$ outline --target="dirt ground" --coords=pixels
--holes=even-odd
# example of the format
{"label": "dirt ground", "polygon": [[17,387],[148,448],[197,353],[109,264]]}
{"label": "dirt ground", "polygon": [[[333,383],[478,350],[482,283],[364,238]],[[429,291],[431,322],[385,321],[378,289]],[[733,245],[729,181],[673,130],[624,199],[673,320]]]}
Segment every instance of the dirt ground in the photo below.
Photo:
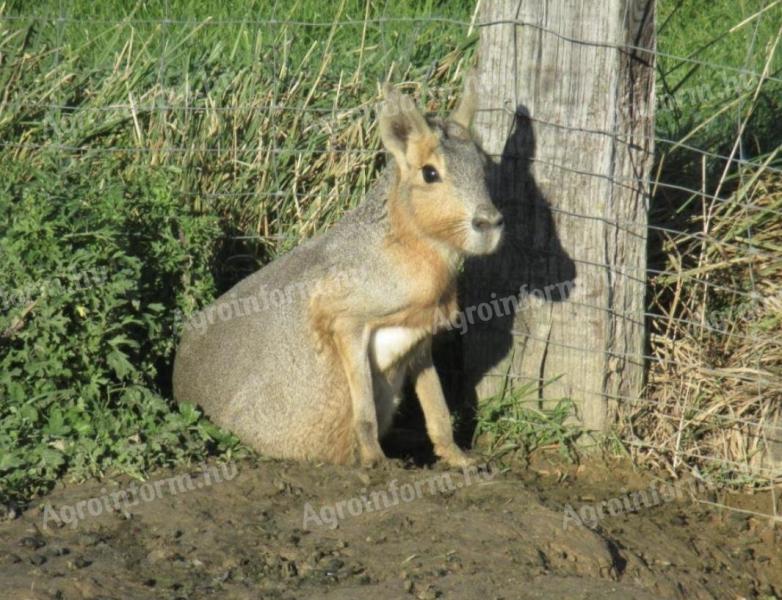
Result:
{"label": "dirt ground", "polygon": [[[766,519],[717,509],[682,498],[604,516],[592,529],[577,522],[586,507],[648,487],[653,479],[621,464],[570,465],[547,457],[502,471],[464,473],[439,466],[422,467],[395,461],[372,470],[249,459],[204,472],[200,466],[192,471],[193,490],[176,487],[170,478],[184,473],[153,473],[147,493],[159,482],[157,496],[129,505],[107,503],[112,493],[128,489],[130,479],[65,485],[17,516],[11,511],[0,524],[0,598],[174,599],[223,598],[435,599],[630,598],[782,598],[782,534]],[[767,513],[767,495],[729,497],[711,491],[703,497]],[[84,500],[103,497],[102,506]],[[83,518],[74,519],[80,500]]]}

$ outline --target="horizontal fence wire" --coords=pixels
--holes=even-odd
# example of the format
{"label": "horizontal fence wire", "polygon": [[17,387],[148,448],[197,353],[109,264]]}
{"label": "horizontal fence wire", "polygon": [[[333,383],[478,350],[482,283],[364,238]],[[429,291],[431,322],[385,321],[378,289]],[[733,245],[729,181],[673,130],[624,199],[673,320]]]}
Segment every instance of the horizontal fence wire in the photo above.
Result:
{"label": "horizontal fence wire", "polygon": [[[676,63],[662,78],[684,67],[703,67],[751,79],[751,85],[742,88],[747,99],[761,84],[782,82],[777,73],[732,66],[633,45],[574,38],[537,23],[514,19],[484,21],[437,17],[381,17],[312,21],[289,19],[202,19],[123,17],[112,19],[71,17],[67,15],[2,15],[0,26],[21,28],[32,24],[126,27],[196,28],[205,27],[300,28],[371,27],[384,28],[403,23],[439,24],[462,27],[469,32],[500,25],[511,25],[536,31],[572,44],[604,48],[643,57],[665,58]],[[0,126],[3,113],[49,111],[71,120],[92,113],[132,120],[144,116],[171,113],[231,117],[260,114],[271,118],[281,113],[308,114],[327,124],[374,113],[380,98],[370,98],[355,106],[341,107],[293,106],[269,100],[221,105],[202,95],[188,96],[183,105],[169,100],[162,84],[138,101],[109,102],[101,105],[84,105],[74,101],[16,102],[12,99],[0,100]],[[0,150],[11,153],[42,151],[85,156],[104,153],[136,155],[184,155],[206,161],[227,157],[242,167],[247,157],[267,156],[302,157],[329,155],[371,161],[383,154],[382,150],[344,144],[333,134],[323,144],[306,147],[276,147],[274,142],[228,145],[112,145],[110,137],[87,143],[63,143],[63,131],[52,141],[0,140]],[[722,180],[716,189],[694,189],[690,184],[653,177],[619,177],[531,156],[521,157],[493,155],[497,163],[504,158],[522,158],[541,171],[552,170],[635,190],[651,187],[655,193],[669,193],[740,210],[752,215],[782,217],[782,209],[758,204],[748,193],[722,192]],[[646,225],[602,215],[587,214],[546,205],[557,220],[594,221],[622,229],[648,243],[651,237],[693,240],[716,249],[739,249],[749,268],[762,261],[778,261],[779,249],[757,240],[757,230],[725,240],[707,231],[678,229],[670,224],[652,223]],[[628,139],[614,131],[591,128],[524,115],[535,127],[559,129],[568,134],[606,136],[619,144],[634,145],[651,142],[664,153],[687,152],[706,161],[718,161],[748,177],[759,171],[776,175],[782,174],[782,168],[770,162],[776,156],[749,158],[739,149],[728,154],[657,134]],[[681,429],[693,424],[738,429],[746,437],[766,440],[768,431],[782,432],[782,425],[741,414],[687,413],[688,400],[617,395],[567,384],[572,391],[648,408],[662,420],[680,424]],[[620,270],[611,265],[570,256],[580,277],[590,272],[639,284],[685,277],[695,285],[757,303],[765,298],[752,278],[752,291],[721,281],[712,281],[700,264],[688,271],[649,265],[640,270]],[[664,329],[665,324],[748,344],[758,341],[758,336],[715,324],[710,314],[697,321],[689,313],[655,312],[648,302],[644,310],[631,313],[572,297],[566,301],[581,310],[603,312],[640,327]],[[518,338],[586,354],[598,353],[644,365],[687,372],[696,367],[674,357],[672,349],[654,345],[664,338],[659,332],[652,332],[652,349],[641,353],[615,351],[573,344],[512,327],[507,334]],[[269,199],[301,201],[326,198],[322,192],[315,196],[301,190],[252,189],[254,182],[248,182],[248,189],[235,191],[185,190],[173,191],[182,198],[256,200],[263,202]],[[768,393],[782,394],[769,372],[758,363],[756,369],[742,372],[700,363],[698,367],[704,375],[742,385],[756,385],[758,406]],[[672,446],[631,438],[621,440],[625,445],[732,468],[739,473],[747,473],[748,463],[693,450],[683,445]],[[263,234],[249,232],[242,235],[225,235],[220,240],[243,242],[285,242],[300,239],[300,232]],[[544,379],[515,373],[489,371],[486,376],[546,385]],[[752,464],[751,470],[773,482],[780,478],[780,470]],[[557,258],[555,253],[534,246],[517,245],[531,256]],[[158,82],[162,81],[165,68],[165,54],[161,54]],[[481,110],[516,113],[506,106]],[[680,410],[682,414],[666,414],[668,409]],[[252,253],[231,256],[253,258]],[[659,384],[653,380],[646,388]]]}
{"label": "horizontal fence wire", "polygon": [[[646,277],[633,275],[612,265],[571,257],[574,263],[596,268],[628,279],[640,283],[646,283]],[[268,241],[272,240],[283,241],[294,241],[300,239],[301,235],[297,233],[287,234],[223,236],[218,239],[225,241]],[[750,292],[714,283],[707,280],[694,277],[690,277],[691,280],[715,290],[727,292],[742,297],[754,300],[763,299],[762,295],[757,292]],[[676,277],[682,274],[677,271],[662,270],[646,267],[645,274],[661,277]],[[519,247],[532,253],[544,256],[556,256],[556,254],[536,247],[519,245]],[[147,235],[130,232],[122,232],[122,236],[134,238],[152,240],[157,239]],[[684,319],[673,319],[677,322],[701,325],[696,322]],[[647,316],[664,318],[668,319],[668,316],[657,313],[648,313]],[[711,328],[715,332],[730,335],[737,335],[728,331]],[[87,236],[94,234],[88,230],[77,234]],[[629,319],[629,315],[618,313],[613,314]],[[593,308],[607,310],[611,310],[589,304]],[[775,258],[775,254],[767,256]],[[205,194],[206,198],[213,195]],[[762,257],[762,253],[755,256]],[[213,194],[217,197],[222,194]]]}
{"label": "horizontal fence wire", "polygon": [[[0,106],[16,109],[22,108],[36,110],[40,109],[70,112],[129,112],[129,115],[156,112],[228,113],[255,112],[265,112],[272,113],[280,111],[313,113],[321,115],[330,115],[341,118],[368,111],[374,106],[329,108],[288,106],[279,104],[256,103],[225,106],[200,106],[169,104],[154,104],[150,105],[134,104],[112,104],[104,106],[88,106],[46,103],[30,103],[16,104],[12,102],[1,103]],[[674,146],[706,157],[722,159],[732,164],[760,167],[759,161],[730,156],[710,151],[678,141],[669,139],[659,135],[649,136],[640,135],[640,139],[652,140],[656,143]],[[534,117],[527,117],[532,122],[565,130],[571,132],[587,133],[609,137],[623,143],[631,143],[627,139],[616,133],[573,126],[549,121]],[[513,112],[506,108],[499,109],[479,108],[478,113],[502,111]],[[764,167],[767,171],[774,173],[782,173],[782,168],[769,165]],[[356,152],[364,152],[357,148]]]}
{"label": "horizontal fence wire", "polygon": [[307,27],[320,27],[382,25],[398,23],[437,23],[467,27],[482,28],[500,25],[511,25],[533,29],[573,44],[623,51],[630,51],[672,59],[685,63],[723,70],[782,83],[782,78],[767,75],[750,70],[698,59],[691,57],[685,57],[631,44],[618,44],[570,37],[540,24],[516,19],[501,19],[475,22],[435,16],[419,17],[405,17],[401,16],[313,21],[282,19],[253,20],[249,19],[174,19],[168,18],[150,19],[127,18],[118,20],[44,15],[0,15],[0,21],[9,21],[44,22],[57,24],[74,23],[86,25],[95,24],[108,24],[116,27],[149,24],[168,27],[172,25],[200,27],[205,26],[229,26],[282,27],[286,26]]}
{"label": "horizontal fence wire", "polygon": [[[141,146],[112,146],[103,148],[87,145],[80,146],[54,143],[25,143],[1,142],[0,148],[10,148],[20,150],[50,150],[79,153],[97,152],[164,154],[253,154],[268,153],[285,155],[296,154],[348,154],[362,156],[381,156],[384,151],[355,148],[325,148],[267,149],[262,146],[251,148],[180,146],[149,147]],[[782,209],[776,209],[744,203],[738,203],[734,200],[676,184],[649,179],[619,177],[586,171],[534,157],[527,157],[528,161],[583,176],[602,179],[610,183],[624,186],[630,189],[637,189],[632,184],[650,185],[675,191],[685,192],[721,203],[729,203],[752,211],[782,216]],[[504,156],[490,154],[491,158],[499,159]],[[608,223],[617,224],[622,222],[607,220]],[[555,207],[548,207],[553,211],[562,210]],[[629,226],[635,224],[624,222]],[[600,218],[592,216],[588,218]]]}
{"label": "horizontal fence wire", "polygon": [[[631,404],[638,404],[656,407],[662,405],[667,406],[668,402],[636,396],[630,396],[622,394],[615,394],[586,388],[582,386],[568,384],[568,388],[586,394],[596,396],[603,396],[610,399]],[[777,425],[726,415],[712,414],[702,419],[706,422],[726,422],[741,425],[751,426],[757,429],[772,430],[782,433],[782,425]],[[518,374],[494,372],[489,371],[486,375],[488,377],[505,378],[533,383],[544,386],[552,382],[543,378]],[[700,418],[661,414],[662,418],[679,421],[694,421],[701,422]],[[464,371],[454,370],[449,371],[454,374],[461,375]],[[531,401],[540,404],[546,403],[537,398]],[[762,434],[749,434],[760,438]]]}
{"label": "horizontal fence wire", "polygon": [[[696,329],[737,340],[756,341],[758,336],[744,335],[735,331],[711,325],[707,322],[701,322],[654,312],[644,311],[640,316],[653,320],[658,320],[691,326]],[[639,315],[623,312],[606,306],[583,302],[568,297],[567,301],[569,305],[605,313],[633,324],[643,326],[647,323],[635,319]],[[630,357],[668,364],[677,365],[681,364],[671,359],[662,359],[652,355],[625,353],[621,354],[609,353],[616,356],[626,358]],[[278,237],[270,236],[237,236],[221,238],[225,240],[267,239],[271,237],[280,240],[296,240],[299,236],[292,234]],[[596,349],[569,345],[562,346],[586,353],[594,353]],[[527,333],[515,331],[520,337],[537,341],[547,341],[542,338],[537,338]],[[524,289],[525,294],[542,291],[541,289]],[[463,312],[476,308],[475,304],[461,308]],[[0,290],[0,294],[12,295],[13,290]],[[28,289],[37,283],[31,282],[27,284]],[[153,241],[158,238],[147,237],[147,241]],[[607,269],[608,265],[597,265],[596,266]],[[551,342],[551,345],[563,345],[557,342]],[[131,237],[136,237],[131,233],[126,233]],[[56,272],[51,277],[59,277]],[[90,231],[83,234],[90,235]],[[45,288],[45,281],[41,285]],[[519,310],[524,310],[524,305]],[[523,304],[523,297],[520,302]]]}
{"label": "horizontal fence wire", "polygon": [[[756,438],[766,438],[765,431],[781,432],[782,426],[728,415],[711,414],[704,417],[686,417],[682,415],[659,414],[661,418],[678,422],[709,423],[726,424],[730,427],[748,426],[764,432],[762,433],[755,433],[741,429],[746,435]],[[592,396],[603,397],[626,404],[650,406],[656,409],[662,406],[669,407],[669,403],[638,396],[631,396],[590,389],[578,385],[568,384],[567,389]],[[553,382],[543,378],[512,373],[490,371],[484,376],[533,383],[543,387]],[[526,400],[520,399],[521,404],[525,402],[543,405],[550,401],[537,398]],[[441,371],[460,376],[464,375],[464,371],[442,367]],[[726,460],[726,464],[742,464],[735,461]],[[782,441],[782,433],[779,438],[772,438],[773,441]],[[724,457],[715,457],[713,461],[721,461]],[[664,446],[656,446],[657,449],[663,450]],[[766,469],[770,472],[774,469]]]}

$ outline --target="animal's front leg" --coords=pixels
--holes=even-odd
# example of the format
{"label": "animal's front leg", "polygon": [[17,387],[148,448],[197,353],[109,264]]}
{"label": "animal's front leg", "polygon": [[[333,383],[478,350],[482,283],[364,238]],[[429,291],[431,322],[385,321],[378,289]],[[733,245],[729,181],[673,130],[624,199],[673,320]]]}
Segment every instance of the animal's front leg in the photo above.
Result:
{"label": "animal's front leg", "polygon": [[420,357],[413,366],[412,375],[416,392],[425,417],[427,431],[437,456],[446,461],[449,465],[459,467],[467,467],[475,464],[473,460],[467,457],[454,441],[450,413],[445,400],[440,381],[432,360],[431,347],[427,344],[421,351]]}
{"label": "animal's front leg", "polygon": [[361,464],[370,466],[382,461],[386,458],[379,444],[377,416],[374,399],[369,354],[370,332],[367,326],[347,320],[334,324],[334,339],[348,382],[351,398],[353,418],[353,428],[359,449]]}

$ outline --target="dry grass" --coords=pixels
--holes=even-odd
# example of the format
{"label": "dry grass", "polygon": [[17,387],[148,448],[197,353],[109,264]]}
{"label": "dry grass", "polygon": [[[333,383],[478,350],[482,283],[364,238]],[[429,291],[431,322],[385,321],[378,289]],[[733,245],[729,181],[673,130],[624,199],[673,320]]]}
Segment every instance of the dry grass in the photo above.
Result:
{"label": "dry grass", "polygon": [[[687,48],[698,47],[697,57],[714,65],[688,65],[674,58],[661,58],[658,65],[663,93],[676,110],[658,115],[657,182],[653,192],[648,308],[650,365],[645,397],[624,407],[621,436],[639,462],[665,469],[676,475],[688,469],[719,483],[754,486],[782,480],[782,173],[779,167],[778,82],[782,36],[777,9],[768,12],[718,3],[707,9],[677,3],[668,15],[658,40],[683,57]],[[730,65],[756,73],[737,87],[717,65]],[[730,35],[717,35],[711,25],[718,20]]]}
{"label": "dry grass", "polygon": [[[252,270],[337,220],[345,210],[359,202],[383,162],[374,122],[381,78],[389,76],[408,91],[427,98],[430,108],[446,109],[460,86],[464,62],[473,52],[475,37],[467,41],[457,25],[441,32],[439,45],[426,47],[428,39],[443,28],[424,19],[392,25],[401,40],[412,40],[389,61],[379,53],[383,31],[372,25],[368,4],[365,23],[346,26],[339,23],[350,16],[339,5],[328,9],[332,25],[310,30],[293,24],[259,27],[257,14],[248,16],[248,23],[214,24],[208,19],[169,26],[121,19],[96,25],[73,23],[64,33],[56,31],[56,24],[0,20],[0,46],[6,75],[0,78],[0,160],[38,165],[53,156],[64,165],[87,172],[113,162],[118,179],[133,180],[151,171],[165,174],[171,188],[197,211],[220,216],[226,234],[222,253],[226,280],[236,280],[237,270]],[[414,55],[424,64],[411,62]]]}
{"label": "dry grass", "polygon": [[[396,39],[371,23],[373,3],[366,3],[366,21],[352,28],[341,24],[345,2],[333,6],[333,25],[317,30],[289,25],[260,28],[250,20],[217,27],[208,19],[165,27],[153,21],[161,15],[137,15],[151,22],[123,20],[90,26],[0,21],[0,164],[23,164],[32,171],[50,168],[95,173],[111,172],[122,183],[145,179],[152,171],[197,212],[220,217],[224,236],[217,273],[230,283],[325,227],[360,200],[382,162],[373,120],[379,80],[393,70],[393,79],[428,100],[430,110],[449,106],[474,48],[461,28],[421,22],[394,24]],[[701,195],[677,199],[668,227],[683,233],[666,233],[660,241],[664,270],[650,281],[650,351],[653,356],[646,398],[625,408],[622,434],[639,461],[676,471],[688,466],[739,483],[767,475],[765,449],[775,438],[782,454],[782,260],[782,176],[759,165],[721,183],[733,188],[726,203]],[[701,188],[711,189],[714,173],[702,176]],[[84,2],[85,19],[102,5]],[[692,131],[702,132],[707,121],[698,116]],[[324,3],[306,2],[318,14]],[[400,67],[399,55],[404,51],[410,56]],[[413,17],[426,11],[410,8]]]}
{"label": "dry grass", "polygon": [[[691,217],[687,233],[665,234],[661,248],[667,260],[664,269],[651,280],[651,312],[657,316],[650,319],[651,360],[646,401],[628,408],[624,434],[638,460],[675,472],[684,466],[698,469],[702,474],[738,484],[778,478],[782,455],[782,275],[782,176],[760,168],[743,172],[728,202],[699,197],[701,211]],[[776,470],[771,469],[773,456],[776,460]]]}

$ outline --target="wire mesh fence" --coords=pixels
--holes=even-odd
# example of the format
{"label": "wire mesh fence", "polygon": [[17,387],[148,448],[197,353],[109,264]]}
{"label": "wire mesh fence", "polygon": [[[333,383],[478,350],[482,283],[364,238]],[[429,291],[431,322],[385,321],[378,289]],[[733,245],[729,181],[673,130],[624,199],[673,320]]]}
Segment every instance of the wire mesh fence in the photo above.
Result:
{"label": "wire mesh fence", "polygon": [[[604,47],[621,52],[649,49],[569,37],[532,21],[481,21],[478,7],[464,6],[426,15],[386,14],[387,7],[339,5],[330,11],[294,19],[279,2],[224,7],[217,16],[187,15],[173,2],[120,14],[61,1],[43,3],[34,11],[8,7],[0,14],[3,95],[0,99],[0,161],[10,164],[96,174],[95,186],[107,185],[112,172],[120,182],[154,173],[182,206],[219,217],[222,230],[216,249],[219,289],[325,228],[360,201],[384,162],[373,119],[381,79],[390,76],[431,111],[451,109],[483,29],[509,23],[523,31],[558,37],[563,44]],[[782,88],[778,2],[769,2],[730,26],[708,46],[737,31],[746,35],[746,56],[730,64],[711,58],[707,49],[682,57],[658,42],[656,155],[652,178],[623,180],[530,156],[533,169],[543,167],[588,178],[606,178],[611,185],[642,185],[650,188],[649,227],[621,219],[603,219],[607,225],[629,231],[648,241],[648,267],[616,274],[644,283],[648,291],[643,317],[650,339],[641,357],[629,351],[624,358],[644,361],[648,375],[641,397],[619,396],[618,440],[637,459],[677,474],[686,468],[705,478],[734,483],[763,482],[773,490],[782,466],[782,175],[777,118]],[[583,128],[530,115],[533,127],[617,138],[618,131]],[[582,260],[577,247],[567,249],[581,278],[600,277],[608,265]],[[558,223],[573,227],[594,216],[550,206]],[[535,373],[496,373],[490,376],[544,384]],[[590,312],[615,310],[580,297],[569,300]],[[567,344],[514,329],[513,335],[544,344]],[[604,392],[575,386],[572,391],[589,396]],[[600,349],[574,345],[575,352],[592,353]],[[545,255],[544,249],[530,244],[529,253]],[[776,499],[764,514],[777,516]],[[675,10],[659,26],[676,19]],[[637,318],[619,311],[615,318]],[[487,109],[508,112],[508,105]],[[128,237],[150,233],[126,231]]]}

